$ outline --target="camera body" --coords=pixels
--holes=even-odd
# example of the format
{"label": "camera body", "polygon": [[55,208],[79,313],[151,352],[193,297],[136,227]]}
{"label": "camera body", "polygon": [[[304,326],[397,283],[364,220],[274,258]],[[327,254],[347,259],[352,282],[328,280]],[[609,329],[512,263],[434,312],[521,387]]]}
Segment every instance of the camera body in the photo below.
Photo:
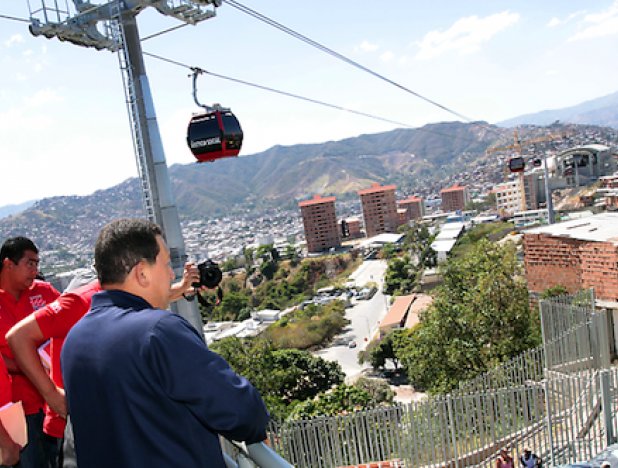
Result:
{"label": "camera body", "polygon": [[197,265],[200,275],[200,283],[193,283],[193,286],[197,288],[203,286],[205,286],[210,289],[214,289],[218,286],[222,279],[222,273],[217,263],[209,259]]}

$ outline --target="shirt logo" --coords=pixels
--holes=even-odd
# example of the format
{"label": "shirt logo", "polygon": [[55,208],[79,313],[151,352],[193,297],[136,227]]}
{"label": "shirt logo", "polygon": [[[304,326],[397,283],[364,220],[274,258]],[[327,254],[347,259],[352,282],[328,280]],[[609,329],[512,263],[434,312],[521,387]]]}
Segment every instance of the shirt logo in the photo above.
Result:
{"label": "shirt logo", "polygon": [[58,301],[55,301],[48,305],[48,306],[51,311],[56,314],[60,312],[61,308],[60,303],[59,305]]}
{"label": "shirt logo", "polygon": [[45,306],[46,304],[45,300],[43,299],[42,295],[37,295],[29,297],[30,301],[33,310],[37,310]]}

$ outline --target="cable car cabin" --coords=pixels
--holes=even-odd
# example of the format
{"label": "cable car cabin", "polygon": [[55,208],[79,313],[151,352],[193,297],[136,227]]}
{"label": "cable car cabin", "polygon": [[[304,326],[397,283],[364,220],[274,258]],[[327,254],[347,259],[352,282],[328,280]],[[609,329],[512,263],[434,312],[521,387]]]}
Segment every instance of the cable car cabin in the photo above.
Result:
{"label": "cable car cabin", "polygon": [[214,110],[203,114],[195,115],[191,120],[188,127],[187,143],[198,162],[210,162],[221,158],[238,156],[241,148],[243,137],[243,133],[239,122],[232,112],[228,110]]}
{"label": "cable car cabin", "polygon": [[523,157],[516,157],[509,159],[509,170],[512,172],[523,172],[525,168],[525,161]]}

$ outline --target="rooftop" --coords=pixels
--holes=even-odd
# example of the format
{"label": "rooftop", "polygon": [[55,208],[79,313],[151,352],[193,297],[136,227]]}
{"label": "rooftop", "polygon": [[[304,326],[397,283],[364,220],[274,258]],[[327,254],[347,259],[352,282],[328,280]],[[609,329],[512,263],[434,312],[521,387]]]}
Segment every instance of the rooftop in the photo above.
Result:
{"label": "rooftop", "polygon": [[328,203],[334,203],[336,199],[337,198],[333,196],[329,197],[323,197],[318,194],[316,194],[312,199],[299,202],[298,206],[300,207],[309,206],[317,204]]}
{"label": "rooftop", "polygon": [[383,327],[400,324],[404,318],[411,305],[415,299],[415,293],[410,295],[402,296],[397,297],[392,305],[389,310],[386,316],[380,321],[380,326]]}
{"label": "rooftop", "polygon": [[524,231],[524,234],[545,234],[558,237],[566,237],[580,240],[602,242],[612,242],[618,245],[618,213],[611,213],[607,212],[587,217],[535,228]]}
{"label": "rooftop", "polygon": [[461,191],[465,189],[467,187],[457,184],[454,185],[446,188],[445,188],[440,191],[440,193],[446,193],[450,192]]}
{"label": "rooftop", "polygon": [[362,195],[381,192],[386,191],[392,191],[396,190],[396,185],[392,185],[382,186],[381,187],[379,183],[373,183],[370,188],[360,190],[358,191],[358,195]]}

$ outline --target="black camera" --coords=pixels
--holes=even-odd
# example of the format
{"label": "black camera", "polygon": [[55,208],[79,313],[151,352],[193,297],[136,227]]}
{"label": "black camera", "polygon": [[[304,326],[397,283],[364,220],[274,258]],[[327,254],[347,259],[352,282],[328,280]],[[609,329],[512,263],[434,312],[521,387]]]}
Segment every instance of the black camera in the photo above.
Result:
{"label": "black camera", "polygon": [[222,273],[217,263],[209,259],[197,265],[200,275],[200,283],[193,283],[193,286],[196,287],[205,286],[210,289],[213,289],[218,286],[222,279]]}

